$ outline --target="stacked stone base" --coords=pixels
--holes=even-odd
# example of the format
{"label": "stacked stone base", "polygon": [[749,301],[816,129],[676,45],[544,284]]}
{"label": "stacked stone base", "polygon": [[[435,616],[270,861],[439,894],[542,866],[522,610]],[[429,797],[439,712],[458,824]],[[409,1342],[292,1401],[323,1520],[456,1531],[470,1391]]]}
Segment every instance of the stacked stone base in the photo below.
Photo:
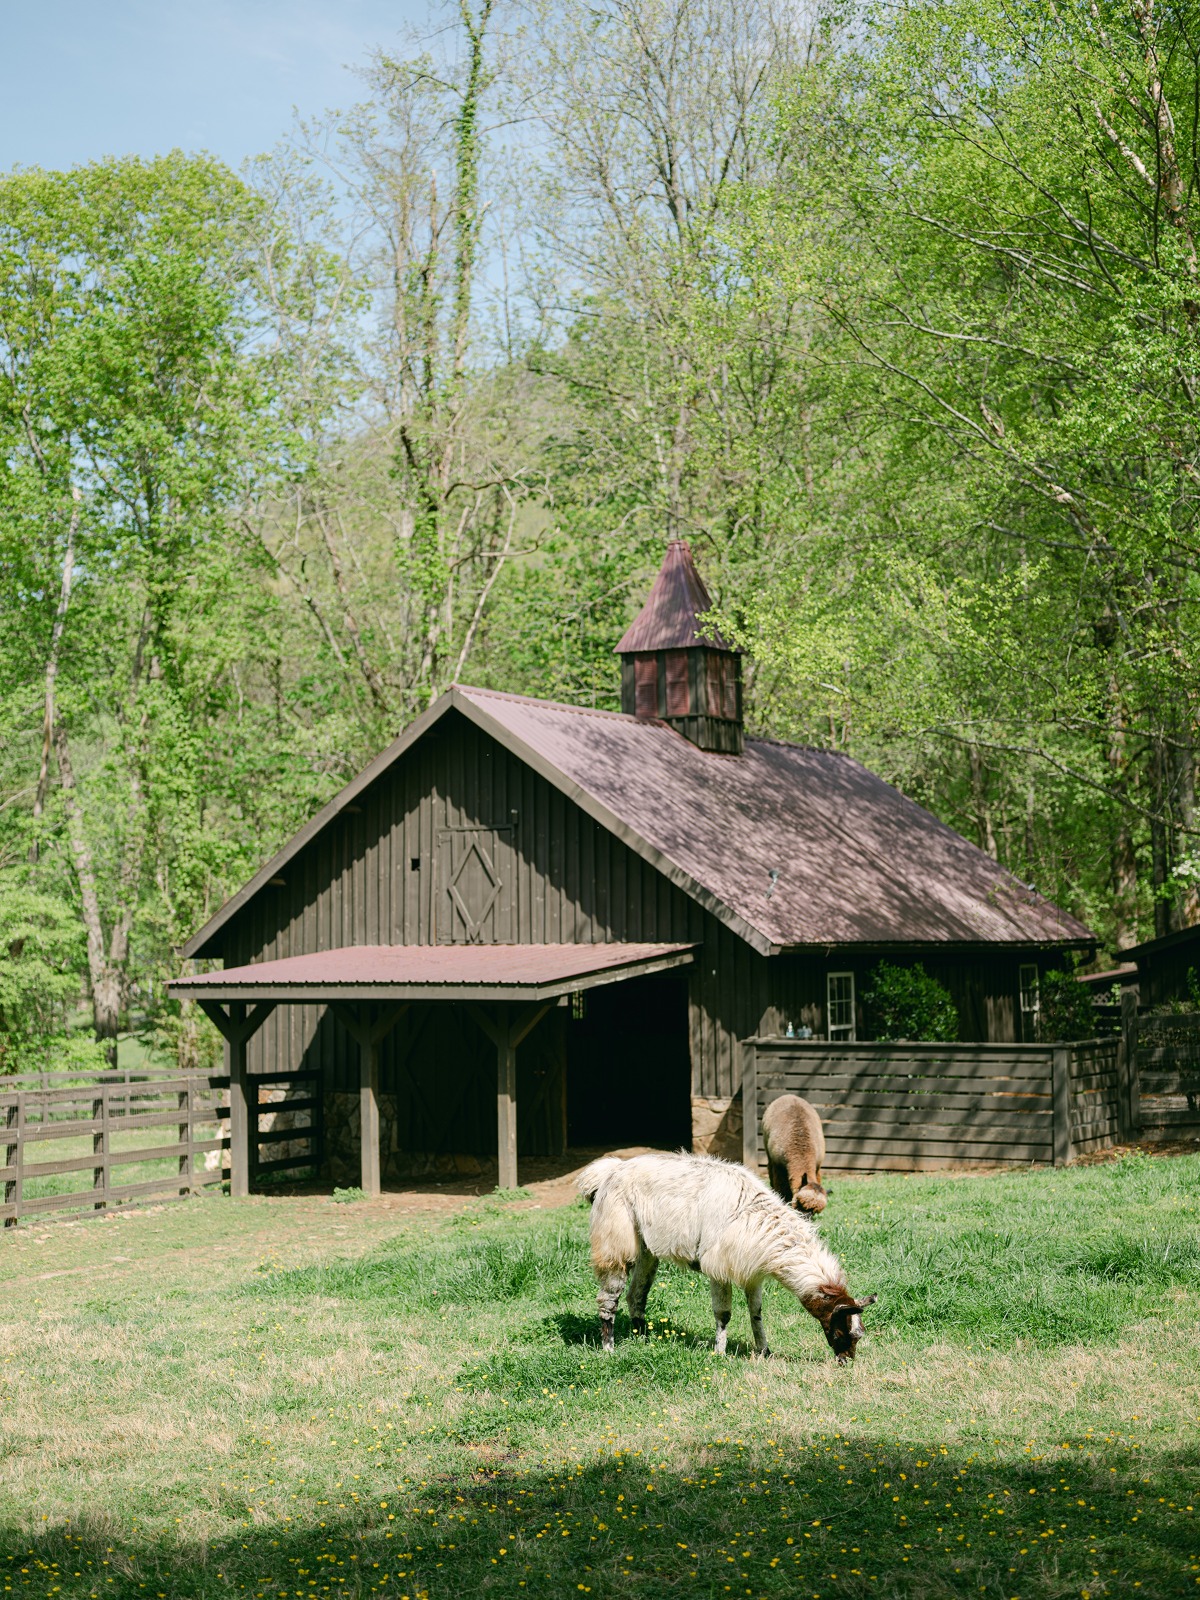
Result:
{"label": "stacked stone base", "polygon": [[[458,1177],[476,1177],[495,1164],[468,1153],[424,1153],[400,1148],[397,1139],[395,1097],[382,1093],[379,1098],[381,1175],[383,1182]],[[336,1185],[357,1186],[361,1177],[359,1096],[355,1093],[331,1092],[326,1094],[324,1103],[325,1123],[326,1173]]]}
{"label": "stacked stone base", "polygon": [[696,1153],[709,1154],[740,1162],[743,1152],[743,1122],[741,1092],[731,1097],[692,1096],[692,1148]]}

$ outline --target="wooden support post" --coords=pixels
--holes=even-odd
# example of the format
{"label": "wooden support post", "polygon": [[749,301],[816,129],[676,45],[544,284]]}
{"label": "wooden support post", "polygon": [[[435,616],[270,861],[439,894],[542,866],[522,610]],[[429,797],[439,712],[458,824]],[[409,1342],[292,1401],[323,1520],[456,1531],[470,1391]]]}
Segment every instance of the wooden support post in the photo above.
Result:
{"label": "wooden support post", "polygon": [[1053,1160],[1055,1167],[1069,1165],[1073,1155],[1070,1120],[1071,1104],[1071,1051],[1065,1047],[1056,1047],[1053,1051],[1052,1076],[1053,1123]]}
{"label": "wooden support post", "polygon": [[497,1055],[497,1127],[498,1149],[498,1189],[511,1190],[518,1187],[518,1172],[516,1046],[508,1019],[504,1018],[498,1025],[496,1041]]}
{"label": "wooden support post", "polygon": [[229,1078],[230,1108],[229,1128],[230,1146],[230,1197],[244,1197],[249,1194],[252,1175],[257,1167],[257,1086],[253,1086],[254,1133],[253,1148],[251,1144],[250,1107],[248,1103],[246,1061],[248,1041],[273,1011],[275,1001],[258,1002],[250,1012],[245,1001],[230,1002],[228,1013],[218,1001],[202,1000],[198,1003],[224,1036],[225,1070]]}
{"label": "wooden support post", "polygon": [[247,1041],[242,1029],[245,1021],[246,1007],[244,1002],[233,1002],[230,1007],[230,1017],[234,1031],[226,1037],[225,1048],[226,1066],[229,1078],[230,1112],[230,1195],[235,1198],[248,1197],[250,1190],[250,1131],[247,1099],[246,1068]]}
{"label": "wooden support post", "polygon": [[757,1083],[757,1051],[755,1041],[750,1039],[742,1043],[743,1164],[752,1172],[757,1173],[760,1165],[758,1088]]}
{"label": "wooden support post", "polygon": [[361,1186],[367,1197],[378,1197],[381,1191],[381,1170],[379,1092],[379,1042],[369,1039],[360,1046],[360,1118]]}
{"label": "wooden support post", "polygon": [[379,1090],[380,1044],[408,1008],[407,1002],[386,1005],[374,1022],[367,1022],[353,1006],[335,1001],[330,1008],[360,1047],[360,1184],[366,1196],[377,1197],[381,1192],[381,1168]]}
{"label": "wooden support post", "polygon": [[481,1005],[471,1005],[470,1010],[497,1050],[497,1112],[498,1188],[504,1190],[518,1187],[517,1087],[516,1072],[516,1049],[551,1007],[553,1002],[535,1003],[513,1013],[503,1004],[498,1017],[493,1017]]}
{"label": "wooden support post", "polygon": [[1138,1046],[1138,990],[1131,986],[1121,989],[1121,1036],[1118,1052],[1118,1085],[1120,1128],[1120,1137],[1126,1142],[1136,1138],[1140,1129],[1140,1092],[1137,1060]]}

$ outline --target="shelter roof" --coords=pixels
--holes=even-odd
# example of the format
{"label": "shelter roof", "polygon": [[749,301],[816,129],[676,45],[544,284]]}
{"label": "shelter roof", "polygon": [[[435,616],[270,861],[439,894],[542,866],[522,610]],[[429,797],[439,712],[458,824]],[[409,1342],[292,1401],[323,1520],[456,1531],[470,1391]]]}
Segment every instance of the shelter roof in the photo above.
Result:
{"label": "shelter roof", "polygon": [[1169,933],[1120,950],[1116,953],[1120,959],[1137,961],[1142,958],[1151,957],[1161,952],[1200,941],[1200,924],[1193,924]]}
{"label": "shelter roof", "polygon": [[446,715],[456,710],[526,763],[763,954],[789,947],[890,946],[1094,945],[1095,937],[1083,923],[1054,905],[903,793],[843,753],[748,738],[742,756],[704,752],[663,722],[457,685],[439,699],[296,835],[183,949],[188,956],[209,954],[215,935],[288,861]]}
{"label": "shelter roof", "polygon": [[414,999],[545,999],[691,963],[694,946],[614,943],[602,945],[542,945],[356,946],[304,954],[175,980],[169,985],[176,998],[219,1000]]}
{"label": "shelter roof", "polygon": [[671,540],[645,604],[616,647],[617,654],[641,653],[703,645],[726,652],[734,650],[718,633],[705,627],[700,619],[712,609],[712,600],[694,563],[689,545],[683,540]]}

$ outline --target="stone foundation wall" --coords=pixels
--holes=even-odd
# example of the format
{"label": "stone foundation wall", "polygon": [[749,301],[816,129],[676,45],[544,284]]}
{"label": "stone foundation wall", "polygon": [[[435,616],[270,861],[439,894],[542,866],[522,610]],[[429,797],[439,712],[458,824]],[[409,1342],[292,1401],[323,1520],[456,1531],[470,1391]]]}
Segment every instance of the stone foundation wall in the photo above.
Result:
{"label": "stone foundation wall", "polygon": [[741,1091],[732,1097],[715,1097],[693,1096],[691,1101],[692,1147],[695,1153],[710,1154],[736,1161],[741,1161],[743,1146],[743,1121]]}
{"label": "stone foundation wall", "polygon": [[[396,1097],[382,1092],[379,1097],[381,1177],[384,1182],[457,1176],[474,1177],[484,1172],[484,1163],[472,1154],[431,1154],[399,1148],[396,1135]],[[361,1179],[360,1124],[360,1102],[358,1093],[327,1092],[324,1100],[326,1159],[327,1173],[334,1183],[348,1187],[358,1185]]]}

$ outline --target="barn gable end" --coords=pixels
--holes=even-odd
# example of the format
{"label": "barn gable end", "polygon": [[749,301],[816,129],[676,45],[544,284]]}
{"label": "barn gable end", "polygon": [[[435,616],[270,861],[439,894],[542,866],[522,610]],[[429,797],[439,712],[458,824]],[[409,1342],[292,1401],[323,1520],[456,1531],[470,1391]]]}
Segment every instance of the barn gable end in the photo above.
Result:
{"label": "barn gable end", "polygon": [[[353,945],[436,944],[448,935],[463,943],[467,932],[446,887],[463,851],[478,835],[499,881],[495,902],[479,931],[483,941],[539,944],[696,943],[701,946],[686,979],[693,1107],[698,1128],[717,1124],[740,1083],[739,1039],[760,1030],[768,997],[768,963],[762,956],[540,775],[466,718],[451,709],[294,854],[280,873],[239,908],[214,939],[227,968]],[[414,1151],[447,1147],[484,1154],[494,1142],[488,1043],[458,1007],[415,1007],[383,1044],[380,1091],[395,1098],[395,1146]],[[359,1070],[356,1045],[321,1005],[296,1005],[276,1009],[247,1047],[250,1073],[276,1071],[297,1064],[320,1070],[334,1095],[353,1095]],[[535,1078],[545,1076],[569,1020],[562,1013],[541,1025],[522,1054]],[[549,1126],[522,1130],[521,1147],[535,1154],[561,1142]],[[488,893],[486,872],[478,872],[474,901],[467,892],[467,911],[480,911]],[[477,1079],[481,1091],[460,1102],[463,1078]],[[462,1114],[457,1128],[445,1129],[457,1100]]]}

